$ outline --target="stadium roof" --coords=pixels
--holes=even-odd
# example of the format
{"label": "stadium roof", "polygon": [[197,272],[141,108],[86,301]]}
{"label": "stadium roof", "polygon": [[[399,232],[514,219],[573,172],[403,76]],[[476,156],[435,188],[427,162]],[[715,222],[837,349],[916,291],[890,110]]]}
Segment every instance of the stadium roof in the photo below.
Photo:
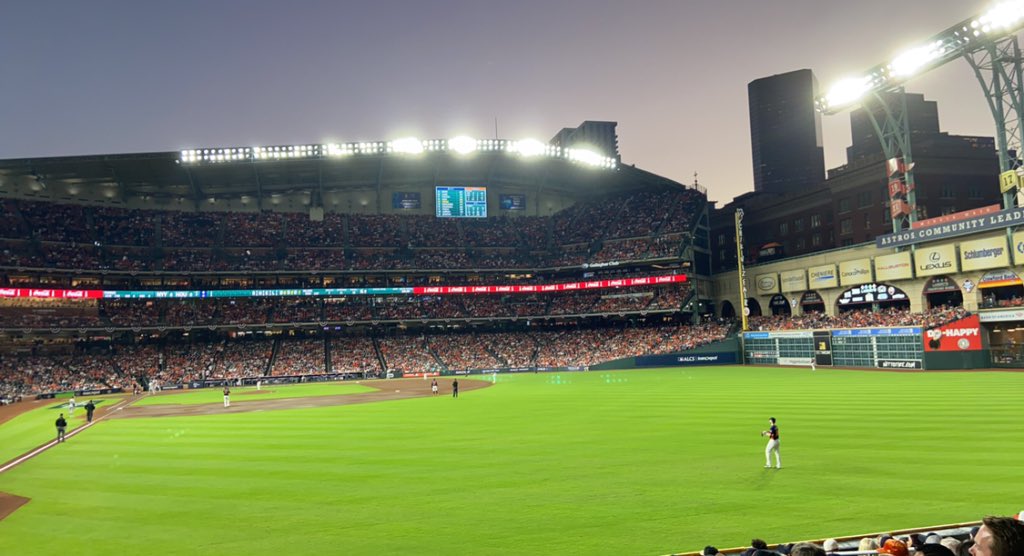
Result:
{"label": "stadium roof", "polygon": [[465,155],[452,152],[425,152],[412,156],[395,153],[357,154],[352,156],[233,160],[213,163],[183,161],[183,152],[140,153],[0,160],[0,196],[13,196],[14,191],[33,191],[33,197],[53,200],[74,198],[107,199],[116,203],[155,200],[188,200],[196,204],[209,199],[231,199],[245,196],[262,199],[275,195],[319,194],[321,199],[334,191],[442,185],[480,185],[517,187],[559,191],[575,195],[597,195],[624,190],[681,187],[678,182],[629,166],[597,168],[558,157],[521,157],[505,151],[481,151]]}

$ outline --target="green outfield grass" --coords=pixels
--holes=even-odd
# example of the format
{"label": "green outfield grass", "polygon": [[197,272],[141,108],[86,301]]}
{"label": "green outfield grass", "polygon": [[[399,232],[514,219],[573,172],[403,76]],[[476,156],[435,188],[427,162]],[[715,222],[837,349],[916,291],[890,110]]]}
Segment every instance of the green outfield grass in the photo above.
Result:
{"label": "green outfield grass", "polygon": [[[33,499],[0,524],[0,547],[15,547],[19,555],[82,553],[213,554],[570,554],[651,555],[716,546],[746,545],[753,536],[777,542],[963,521],[1024,510],[1023,436],[1024,373],[894,373],[734,367],[676,370],[500,375],[496,386],[461,395],[334,407],[190,417],[109,420],[0,477],[0,489]],[[779,418],[784,470],[764,470],[762,431],[769,416]]]}
{"label": "green outfield grass", "polygon": [[68,399],[49,400],[42,406],[20,415],[0,425],[0,463],[6,462],[56,438],[56,429],[53,423],[62,412],[68,422],[67,433],[86,423],[86,412],[82,406],[90,399],[96,403],[98,411],[114,404],[121,400],[121,396],[99,396],[94,398],[81,398],[76,399],[78,405],[73,416],[69,417],[67,406]]}
{"label": "green outfield grass", "polygon": [[[360,384],[331,382],[288,385],[264,385],[259,392],[255,387],[231,387],[231,404],[249,401],[353,394],[376,391],[376,389]],[[222,388],[207,388],[193,391],[167,391],[157,395],[147,396],[137,401],[135,405],[175,405],[214,404],[223,402]]]}

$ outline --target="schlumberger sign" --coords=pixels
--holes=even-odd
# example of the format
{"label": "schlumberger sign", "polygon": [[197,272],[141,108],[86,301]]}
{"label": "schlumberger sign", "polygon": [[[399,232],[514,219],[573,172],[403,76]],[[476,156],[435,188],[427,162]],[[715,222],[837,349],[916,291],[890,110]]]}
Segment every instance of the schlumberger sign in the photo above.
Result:
{"label": "schlumberger sign", "polygon": [[891,248],[905,246],[927,241],[937,240],[955,237],[981,232],[1000,229],[1024,224],[1024,208],[1019,207],[954,222],[935,225],[923,228],[906,230],[896,233],[876,237],[876,248]]}

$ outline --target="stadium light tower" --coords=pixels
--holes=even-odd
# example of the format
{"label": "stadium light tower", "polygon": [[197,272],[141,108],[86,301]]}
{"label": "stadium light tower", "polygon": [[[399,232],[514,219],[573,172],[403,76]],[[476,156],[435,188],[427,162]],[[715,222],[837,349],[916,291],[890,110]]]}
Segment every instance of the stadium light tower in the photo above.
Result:
{"label": "stadium light tower", "polygon": [[904,85],[910,79],[961,57],[965,58],[974,70],[985,95],[996,126],[996,140],[1000,163],[1000,188],[1004,198],[1004,208],[1024,205],[1023,169],[1020,156],[1023,144],[1021,119],[1024,114],[1024,77],[1017,33],[1024,25],[1024,0],[1011,0],[995,4],[983,13],[960,22],[898,55],[888,62],[873,67],[862,75],[841,80],[815,101],[818,110],[826,114],[836,114],[858,105],[865,107],[889,161],[889,189],[894,231],[907,227],[916,219],[915,212],[913,166]]}

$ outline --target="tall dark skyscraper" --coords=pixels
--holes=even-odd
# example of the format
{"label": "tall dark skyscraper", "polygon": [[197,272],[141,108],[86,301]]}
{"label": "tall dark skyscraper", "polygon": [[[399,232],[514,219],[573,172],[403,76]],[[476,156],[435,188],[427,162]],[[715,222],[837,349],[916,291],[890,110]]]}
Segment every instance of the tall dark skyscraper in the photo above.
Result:
{"label": "tall dark skyscraper", "polygon": [[[912,153],[914,144],[924,139],[942,135],[936,101],[925,100],[923,94],[906,93],[905,98],[907,118],[911,135]],[[867,110],[862,106],[850,112],[852,144],[847,149],[847,161],[852,162],[858,159],[882,153],[882,147],[872,124]],[[872,103],[872,109],[877,119],[884,120],[883,108],[877,103]],[[894,104],[899,101],[897,93],[884,93],[888,103]]]}
{"label": "tall dark skyscraper", "polygon": [[563,128],[551,139],[550,144],[565,148],[584,147],[595,149],[602,155],[619,159],[618,141],[616,129],[618,122],[608,121],[591,121],[587,120],[576,128]]}
{"label": "tall dark skyscraper", "polygon": [[758,79],[748,84],[748,95],[755,193],[782,193],[798,191],[819,186],[825,181],[825,170],[820,115],[813,107],[817,89],[817,81],[811,69],[805,69]]}

